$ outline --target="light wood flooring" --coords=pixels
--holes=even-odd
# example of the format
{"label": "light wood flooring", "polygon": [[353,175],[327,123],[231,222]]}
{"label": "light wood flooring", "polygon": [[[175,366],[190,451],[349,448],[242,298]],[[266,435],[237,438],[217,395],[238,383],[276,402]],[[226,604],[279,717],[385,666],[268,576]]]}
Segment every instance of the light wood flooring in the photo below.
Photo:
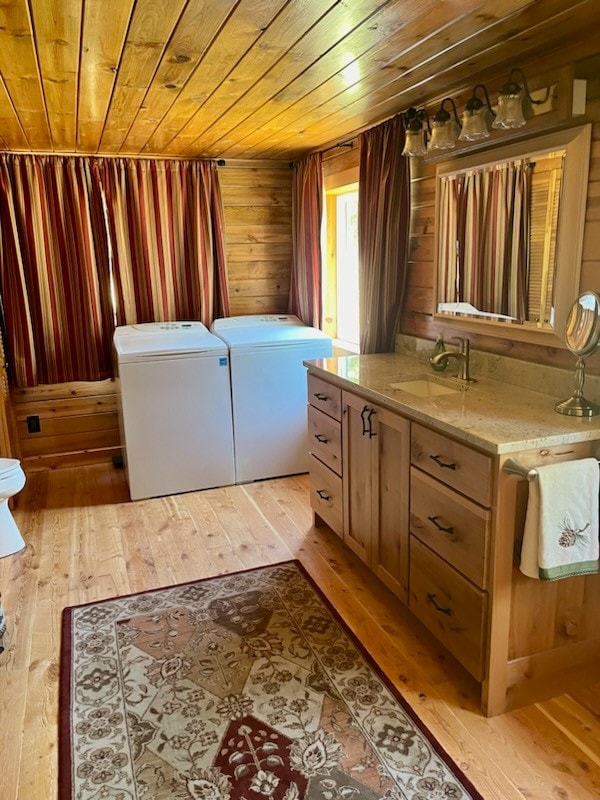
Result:
{"label": "light wood flooring", "polygon": [[12,635],[10,648],[0,662],[0,800],[55,800],[57,775],[57,711],[61,610],[71,605],[294,558],[301,561],[363,643],[441,743],[488,800],[583,800],[600,797],[600,685],[579,688],[570,694],[489,720],[480,715],[476,685],[388,590],[373,577],[328,528],[312,528],[306,476],[302,476],[133,503],[129,501],[124,474],[109,464],[31,474],[14,513],[28,545],[22,553],[0,560],[0,588]]}

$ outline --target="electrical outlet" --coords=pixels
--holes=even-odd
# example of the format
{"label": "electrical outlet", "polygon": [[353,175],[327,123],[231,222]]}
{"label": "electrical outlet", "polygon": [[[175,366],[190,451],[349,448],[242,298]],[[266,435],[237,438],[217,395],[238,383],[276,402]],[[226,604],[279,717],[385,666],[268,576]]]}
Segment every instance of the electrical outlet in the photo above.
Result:
{"label": "electrical outlet", "polygon": [[28,433],[38,433],[41,431],[41,427],[40,420],[39,416],[35,415],[36,416],[29,416],[26,419]]}

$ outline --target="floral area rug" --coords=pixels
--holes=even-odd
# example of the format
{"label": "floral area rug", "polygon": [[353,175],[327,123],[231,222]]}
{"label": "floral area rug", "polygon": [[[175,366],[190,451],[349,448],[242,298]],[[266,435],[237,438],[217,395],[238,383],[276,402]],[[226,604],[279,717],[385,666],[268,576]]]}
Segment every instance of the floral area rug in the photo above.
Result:
{"label": "floral area rug", "polygon": [[59,793],[60,800],[292,800],[464,800],[481,797],[389,685],[297,561],[285,563],[77,607],[64,609],[61,669],[61,717]]}

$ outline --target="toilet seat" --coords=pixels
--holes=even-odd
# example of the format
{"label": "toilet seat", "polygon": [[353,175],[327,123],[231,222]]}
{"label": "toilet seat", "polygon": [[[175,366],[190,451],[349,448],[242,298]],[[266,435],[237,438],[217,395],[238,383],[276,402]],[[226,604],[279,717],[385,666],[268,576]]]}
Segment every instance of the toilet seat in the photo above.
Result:
{"label": "toilet seat", "polygon": [[0,458],[0,480],[6,480],[15,476],[21,469],[19,460],[8,458]]}

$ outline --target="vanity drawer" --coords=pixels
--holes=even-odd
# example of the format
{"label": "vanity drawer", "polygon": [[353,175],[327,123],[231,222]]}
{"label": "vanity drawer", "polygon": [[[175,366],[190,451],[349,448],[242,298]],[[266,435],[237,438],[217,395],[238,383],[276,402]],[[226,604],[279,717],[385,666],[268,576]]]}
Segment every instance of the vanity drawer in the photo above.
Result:
{"label": "vanity drawer", "polygon": [[313,375],[308,374],[308,402],[336,420],[340,421],[342,416],[341,389]]}
{"label": "vanity drawer", "polygon": [[489,535],[491,520],[491,512],[481,507],[411,466],[410,511],[410,531],[440,556],[481,588],[485,588],[487,579]]}
{"label": "vanity drawer", "polygon": [[310,459],[310,501],[313,511],[321,517],[333,531],[342,537],[343,533],[342,521],[343,517],[343,504],[342,479],[311,454]]}
{"label": "vanity drawer", "polygon": [[341,424],[337,420],[333,419],[314,407],[308,405],[308,420],[309,446],[310,452],[336,473],[342,475]]}
{"label": "vanity drawer", "polygon": [[416,423],[411,424],[411,463],[441,481],[484,506],[491,506],[492,480],[492,461],[491,457]]}
{"label": "vanity drawer", "polygon": [[409,608],[432,632],[478,681],[483,679],[485,660],[484,653],[487,606],[487,595],[479,590],[413,536],[410,536],[410,577]]}

